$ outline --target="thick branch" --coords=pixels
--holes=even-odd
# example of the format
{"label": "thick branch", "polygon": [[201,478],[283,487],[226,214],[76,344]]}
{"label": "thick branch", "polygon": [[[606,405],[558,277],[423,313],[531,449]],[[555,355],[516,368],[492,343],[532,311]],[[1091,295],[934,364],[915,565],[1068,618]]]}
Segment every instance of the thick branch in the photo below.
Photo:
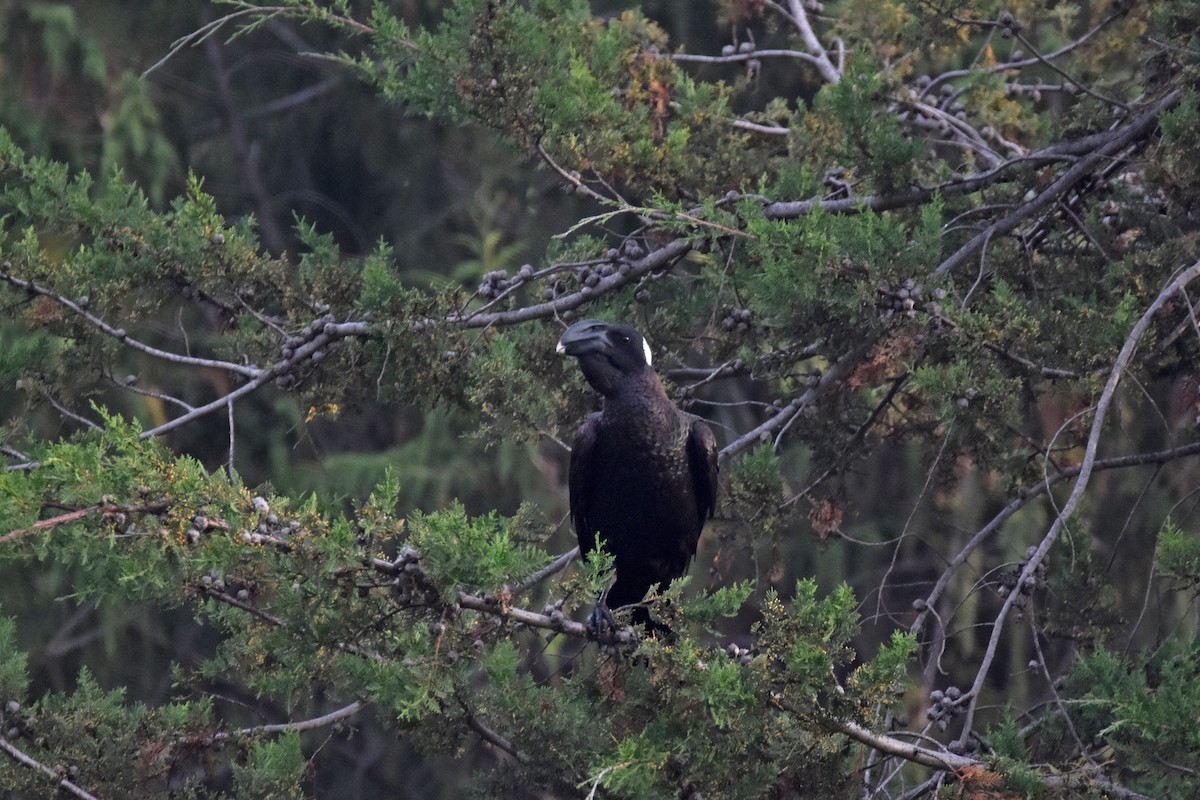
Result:
{"label": "thick branch", "polygon": [[974,759],[948,752],[941,752],[922,747],[885,735],[876,733],[852,721],[842,721],[839,726],[841,731],[849,737],[882,753],[904,759],[911,762],[951,772],[978,764]]}
{"label": "thick branch", "polygon": [[468,726],[484,740],[506,753],[518,761],[525,762],[524,758],[509,739],[496,732],[471,713],[464,706],[464,713]]}
{"label": "thick branch", "polygon": [[248,737],[280,733],[305,731],[333,725],[358,713],[366,705],[361,701],[357,700],[341,708],[314,718],[283,723],[269,724],[240,729],[226,734],[219,734],[227,738],[231,736]]}
{"label": "thick branch", "polygon": [[[476,596],[459,591],[456,597],[460,606],[509,621],[586,639],[594,639],[583,624],[564,618],[555,618],[503,603],[495,599]],[[604,644],[627,644],[633,641],[633,633],[631,628],[626,627],[617,630],[608,635],[603,635],[597,640]]]}
{"label": "thick branch", "polygon": [[803,60],[820,68],[821,59],[806,52],[793,50],[765,49],[727,55],[715,56],[681,53],[669,54],[662,57],[678,62],[725,64],[739,63],[762,58],[789,58]]}
{"label": "thick branch", "polygon": [[827,52],[818,39],[811,25],[806,11],[801,0],[789,0],[790,18],[800,35],[801,39],[809,53],[814,57],[814,62],[823,79],[830,83],[837,83],[840,79],[841,75],[838,69],[831,61]]}
{"label": "thick branch", "polygon": [[1032,200],[1019,206],[1016,211],[981,231],[935,269],[933,275],[940,276],[947,274],[974,257],[991,239],[1007,234],[1023,222],[1047,209],[1069,190],[1089,177],[1099,168],[1118,156],[1120,152],[1138,140],[1150,134],[1157,125],[1159,116],[1174,105],[1182,95],[1177,89],[1169,93],[1151,108],[1138,115],[1125,125],[1115,130],[1116,134],[1108,142],[1077,162]]}

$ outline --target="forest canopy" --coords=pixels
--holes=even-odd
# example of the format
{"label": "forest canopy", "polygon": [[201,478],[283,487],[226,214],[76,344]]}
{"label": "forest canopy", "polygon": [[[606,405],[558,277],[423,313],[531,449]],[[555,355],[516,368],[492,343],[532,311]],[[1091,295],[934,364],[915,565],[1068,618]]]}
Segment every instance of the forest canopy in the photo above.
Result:
{"label": "forest canopy", "polygon": [[[1200,4],[1191,1],[663,0],[456,0],[0,3],[0,797],[127,797],[1098,798],[1187,797],[1200,794],[1200,520],[1196,516],[1200,257]],[[652,636],[618,610],[616,630],[590,631],[583,620],[612,576],[611,558],[577,559],[565,483],[574,431],[600,400],[554,345],[569,324],[587,317],[630,324],[643,334],[672,401],[714,429],[721,468],[718,504],[688,575],[648,602],[673,635]]]}

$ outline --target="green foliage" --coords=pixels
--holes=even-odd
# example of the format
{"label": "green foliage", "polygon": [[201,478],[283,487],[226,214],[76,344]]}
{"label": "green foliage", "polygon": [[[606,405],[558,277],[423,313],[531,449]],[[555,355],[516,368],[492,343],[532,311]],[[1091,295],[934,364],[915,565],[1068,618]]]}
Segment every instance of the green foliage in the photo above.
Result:
{"label": "green foliage", "polygon": [[233,764],[233,771],[237,797],[249,798],[284,798],[295,797],[301,794],[301,782],[305,772],[306,762],[301,746],[299,734],[294,732],[274,739],[256,743],[246,751],[246,764]]}
{"label": "green foliage", "polygon": [[28,687],[27,656],[18,649],[15,632],[15,621],[10,618],[0,618],[0,698],[13,699],[24,698]]}
{"label": "green foliage", "polygon": [[417,513],[410,518],[411,542],[423,555],[430,570],[444,580],[444,599],[451,600],[454,589],[461,587],[487,594],[497,591],[507,583],[517,581],[546,564],[546,557],[543,552],[514,541],[507,521],[494,514],[469,520],[461,505],[453,504],[450,508],[429,514]]}
{"label": "green foliage", "polygon": [[586,586],[591,594],[599,594],[610,582],[615,569],[615,557],[605,549],[603,539],[597,534],[595,538],[595,546],[590,550],[586,559],[581,562],[581,575]]}
{"label": "green foliage", "polygon": [[611,762],[597,768],[588,781],[580,784],[580,788],[603,786],[624,797],[637,798],[649,798],[658,796],[660,782],[658,776],[665,764],[669,753],[656,750],[654,746],[644,735],[626,737],[618,743]]}
{"label": "green foliage", "polygon": [[1015,760],[1023,758],[1026,753],[1026,746],[1020,734],[1019,727],[1011,714],[1003,717],[994,725],[988,728],[988,738],[997,757]]}
{"label": "green foliage", "polygon": [[[1177,789],[1187,794],[1200,790],[1200,781],[1196,780],[1200,739],[1193,713],[1200,698],[1200,639],[1188,641],[1173,640],[1154,653],[1137,658],[1133,666],[1110,650],[1099,650],[1079,660],[1068,677],[1068,689],[1081,699],[1073,708],[1082,735],[1099,738],[1114,751],[1119,768],[1131,785],[1148,794],[1160,794]],[[1163,770],[1164,764],[1174,765],[1174,770]]]}
{"label": "green foliage", "polygon": [[824,149],[820,156],[826,166],[854,164],[864,178],[870,178],[877,192],[884,193],[909,185],[914,176],[912,167],[918,163],[919,143],[904,133],[893,115],[883,114],[877,101],[884,88],[881,76],[869,59],[851,59],[841,80],[823,89],[815,100],[812,112],[801,120],[801,124],[819,135],[800,145],[814,157],[816,148]]}
{"label": "green foliage", "polygon": [[685,620],[707,626],[712,625],[717,619],[735,616],[743,607],[756,588],[751,581],[743,581],[730,585],[721,587],[690,602],[682,611]]}
{"label": "green foliage", "polygon": [[1159,533],[1155,554],[1155,560],[1158,571],[1178,589],[1196,594],[1200,592],[1200,539],[1193,533],[1184,530],[1168,518]]}
{"label": "green foliage", "polygon": [[[460,757],[438,788],[497,796],[781,798],[910,794],[928,775],[863,741],[862,732],[969,762],[940,793],[1040,797],[1196,794],[1198,544],[1189,506],[1197,350],[1191,301],[1170,297],[1122,378],[1088,495],[1029,584],[1014,583],[1059,514],[1088,432],[1088,413],[1132,327],[1172,276],[1199,258],[1195,2],[1077,4],[840,1],[795,19],[778,4],[657,2],[637,11],[581,0],[461,0],[440,4],[294,0],[221,6],[120,1],[0,6],[0,308],[0,404],[6,469],[0,472],[0,733],[30,760],[0,754],[0,795],[44,797],[57,783],[30,759],[102,796],[285,797],[339,793],[350,756],[374,797]],[[530,579],[573,542],[565,512],[566,442],[598,400],[573,365],[552,353],[562,326],[585,315],[632,322],[647,334],[671,399],[709,420],[724,446],[720,503],[693,565],[651,608],[672,636],[627,629],[597,645],[578,621],[611,580],[615,560],[598,546],[585,562]],[[375,716],[329,731],[321,714],[361,703]],[[183,25],[227,15],[159,63]],[[1157,121],[1146,110],[1179,94]]]}

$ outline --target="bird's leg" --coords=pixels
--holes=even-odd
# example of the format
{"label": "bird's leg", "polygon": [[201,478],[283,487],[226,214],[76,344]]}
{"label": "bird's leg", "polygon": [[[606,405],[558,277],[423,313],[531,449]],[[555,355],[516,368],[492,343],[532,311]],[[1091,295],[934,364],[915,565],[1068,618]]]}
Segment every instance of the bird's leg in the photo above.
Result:
{"label": "bird's leg", "polygon": [[607,604],[607,591],[600,595],[597,602],[586,623],[588,632],[592,638],[599,639],[602,635],[611,633],[617,629],[616,622]]}

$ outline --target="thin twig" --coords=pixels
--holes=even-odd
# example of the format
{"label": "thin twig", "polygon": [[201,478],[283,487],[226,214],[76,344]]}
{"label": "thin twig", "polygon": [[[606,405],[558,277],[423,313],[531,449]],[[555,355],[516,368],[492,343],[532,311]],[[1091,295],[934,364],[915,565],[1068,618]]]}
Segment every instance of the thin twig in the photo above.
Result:
{"label": "thin twig", "polygon": [[58,411],[61,415],[95,431],[102,431],[103,429],[100,425],[72,411],[64,406],[52,397],[46,394],[46,398],[53,408]]}
{"label": "thin twig", "polygon": [[[1015,498],[989,521],[985,526],[978,530],[942,571],[937,582],[924,600],[919,602],[920,610],[910,627],[910,632],[918,633],[958,569],[967,562],[976,549],[1001,528],[1006,521],[1018,511],[1048,491],[1054,484],[1077,476],[1082,469],[1079,465],[1051,475],[1036,483],[1027,485],[1019,489]],[[1112,458],[1094,462],[1093,471],[1164,463],[1186,457],[1200,455],[1200,442],[1195,442],[1172,449]]]}
{"label": "thin twig", "polygon": [[166,351],[155,348],[129,336],[124,329],[115,328],[71,300],[30,280],[24,280],[6,271],[0,271],[0,279],[30,293],[46,297],[63,306],[92,326],[126,346],[156,358],[177,364],[222,370],[253,378],[259,372],[256,368],[227,361],[199,358]]}
{"label": "thin twig", "polygon": [[[1086,43],[1115,20],[1125,15],[1134,4],[1122,4],[1115,13],[1111,14],[1076,39],[1053,52],[1035,57],[999,63],[988,68],[985,73],[994,74],[1009,71],[1035,65],[1058,58],[1076,49]],[[960,69],[945,72],[933,79],[923,90],[926,95],[930,95],[945,81],[976,74],[978,70],[968,69]]]}
{"label": "thin twig", "polygon": [[57,516],[37,521],[27,528],[16,529],[0,536],[0,545],[4,544],[34,533],[39,533],[95,515],[113,515],[118,513],[131,514],[160,514],[166,511],[171,505],[169,501],[163,501],[158,503],[132,506],[121,506],[108,501],[103,501],[94,505],[72,510]]}
{"label": "thin twig", "polygon": [[719,459],[723,462],[754,445],[765,437],[769,440],[774,433],[788,424],[798,415],[804,413],[817,401],[843,380],[860,362],[870,348],[870,342],[855,347],[838,359],[821,377],[814,386],[810,387],[792,400],[766,421],[731,442],[718,452]]}
{"label": "thin twig", "polygon": [[517,596],[543,580],[565,569],[579,554],[579,547],[575,547],[554,559],[550,564],[535,572],[519,583],[508,588],[511,596]]}

